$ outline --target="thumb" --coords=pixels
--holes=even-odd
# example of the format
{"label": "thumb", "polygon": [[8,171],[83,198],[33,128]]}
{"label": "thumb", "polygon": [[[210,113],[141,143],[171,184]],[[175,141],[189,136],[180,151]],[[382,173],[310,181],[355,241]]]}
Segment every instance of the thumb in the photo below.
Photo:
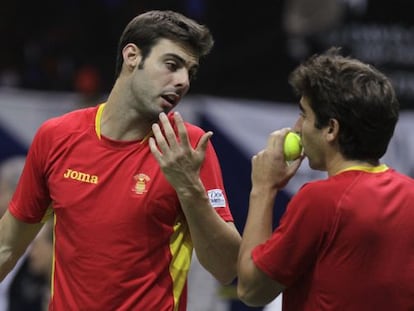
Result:
{"label": "thumb", "polygon": [[301,157],[289,163],[288,168],[288,174],[292,176],[295,175],[295,174],[299,168],[304,158],[305,157]]}

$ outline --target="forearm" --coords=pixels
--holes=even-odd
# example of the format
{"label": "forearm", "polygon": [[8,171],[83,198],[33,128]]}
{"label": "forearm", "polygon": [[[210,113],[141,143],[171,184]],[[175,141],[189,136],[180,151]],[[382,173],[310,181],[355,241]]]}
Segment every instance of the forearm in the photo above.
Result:
{"label": "forearm", "polygon": [[11,236],[9,232],[4,228],[4,224],[0,222],[0,281],[4,281],[3,280],[13,268],[21,255],[22,251],[22,247],[18,248],[14,246],[16,242],[16,236]]}
{"label": "forearm", "polygon": [[257,191],[253,189],[250,195],[248,215],[244,229],[242,241],[241,243],[238,264],[240,273],[241,271],[241,279],[243,279],[245,275],[245,271],[244,267],[251,265],[253,262],[251,256],[252,250],[258,245],[266,241],[271,236],[272,232],[273,208],[276,193]]}
{"label": "forearm", "polygon": [[7,211],[0,221],[0,279],[3,280],[6,275],[12,270],[18,260],[22,255],[31,241],[36,235],[42,226],[42,223],[34,224],[26,224],[17,220]]}
{"label": "forearm", "polygon": [[193,182],[192,187],[188,187],[184,190],[178,190],[178,195],[190,230],[193,243],[197,256],[201,264],[219,281],[224,284],[228,284],[235,278],[236,274],[237,260],[241,238],[240,235],[232,223],[226,223],[217,213],[211,205],[201,181]]}
{"label": "forearm", "polygon": [[277,194],[276,190],[272,191],[268,191],[261,189],[257,189],[253,188],[250,193],[248,214],[243,234],[243,242],[242,240],[243,249],[251,249],[268,239],[272,233],[273,211],[275,199]]}
{"label": "forearm", "polygon": [[17,259],[15,255],[14,257],[13,254],[9,248],[5,247],[0,247],[0,282],[3,281],[3,280],[12,269],[16,263]]}
{"label": "forearm", "polygon": [[222,283],[230,283],[235,277],[238,252],[241,238],[234,225],[225,222],[218,214],[212,206],[200,177],[203,163],[207,166],[203,168],[208,171],[215,170],[219,173],[214,151],[209,143],[212,132],[204,133],[199,139],[195,148],[191,144],[187,129],[179,113],[175,112],[174,118],[178,132],[179,139],[166,115],[161,112],[160,119],[164,131],[164,135],[158,124],[153,124],[152,129],[155,137],[148,140],[151,151],[157,160],[166,178],[175,189],[188,224],[195,251],[201,264]]}
{"label": "forearm", "polygon": [[238,292],[240,299],[249,305],[258,306],[263,305],[272,300],[279,293],[279,289],[275,288],[275,284],[261,271],[256,267],[251,255],[254,248],[258,245],[263,243],[272,236],[272,226],[274,202],[277,192],[276,190],[272,191],[265,191],[262,189],[253,189],[250,195],[249,210],[248,215],[243,234],[243,238],[241,244],[238,262]]}

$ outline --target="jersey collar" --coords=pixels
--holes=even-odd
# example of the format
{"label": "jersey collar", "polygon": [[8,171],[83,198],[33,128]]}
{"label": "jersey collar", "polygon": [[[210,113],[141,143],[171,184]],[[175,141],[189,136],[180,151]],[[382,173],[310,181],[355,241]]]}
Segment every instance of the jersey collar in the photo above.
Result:
{"label": "jersey collar", "polygon": [[340,171],[336,173],[336,175],[346,171],[361,171],[371,173],[377,173],[386,171],[389,167],[385,164],[383,164],[376,166],[372,167],[356,165],[357,166],[351,166]]}

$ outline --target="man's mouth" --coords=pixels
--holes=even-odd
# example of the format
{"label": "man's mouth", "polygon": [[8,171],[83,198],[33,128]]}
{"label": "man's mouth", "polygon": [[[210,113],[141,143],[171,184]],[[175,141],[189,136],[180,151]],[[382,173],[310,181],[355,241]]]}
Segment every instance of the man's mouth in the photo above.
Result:
{"label": "man's mouth", "polygon": [[169,93],[171,94],[165,94],[161,96],[164,100],[171,104],[173,107],[176,106],[180,98],[177,94]]}

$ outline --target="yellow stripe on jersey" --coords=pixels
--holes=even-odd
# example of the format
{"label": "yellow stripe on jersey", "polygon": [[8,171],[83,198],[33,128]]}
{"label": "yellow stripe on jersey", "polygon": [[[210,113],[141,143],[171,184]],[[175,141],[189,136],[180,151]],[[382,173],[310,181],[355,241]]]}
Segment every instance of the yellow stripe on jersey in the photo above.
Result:
{"label": "yellow stripe on jersey", "polygon": [[176,221],[176,223],[173,228],[174,231],[170,239],[170,247],[172,258],[170,265],[170,274],[173,281],[174,311],[177,311],[179,307],[179,298],[182,294],[190,267],[192,254],[193,246],[188,226],[184,219],[179,216]]}
{"label": "yellow stripe on jersey", "polygon": [[101,140],[101,121],[102,113],[104,109],[105,105],[105,102],[98,107],[98,109],[95,118],[95,128],[96,134],[99,140],[100,138]]}
{"label": "yellow stripe on jersey", "polygon": [[52,267],[51,271],[50,288],[50,299],[54,298],[53,297],[54,291],[54,283],[55,265],[55,232],[56,218],[56,214],[54,214],[53,221],[53,229],[52,227],[53,233],[53,237],[52,256]]}

